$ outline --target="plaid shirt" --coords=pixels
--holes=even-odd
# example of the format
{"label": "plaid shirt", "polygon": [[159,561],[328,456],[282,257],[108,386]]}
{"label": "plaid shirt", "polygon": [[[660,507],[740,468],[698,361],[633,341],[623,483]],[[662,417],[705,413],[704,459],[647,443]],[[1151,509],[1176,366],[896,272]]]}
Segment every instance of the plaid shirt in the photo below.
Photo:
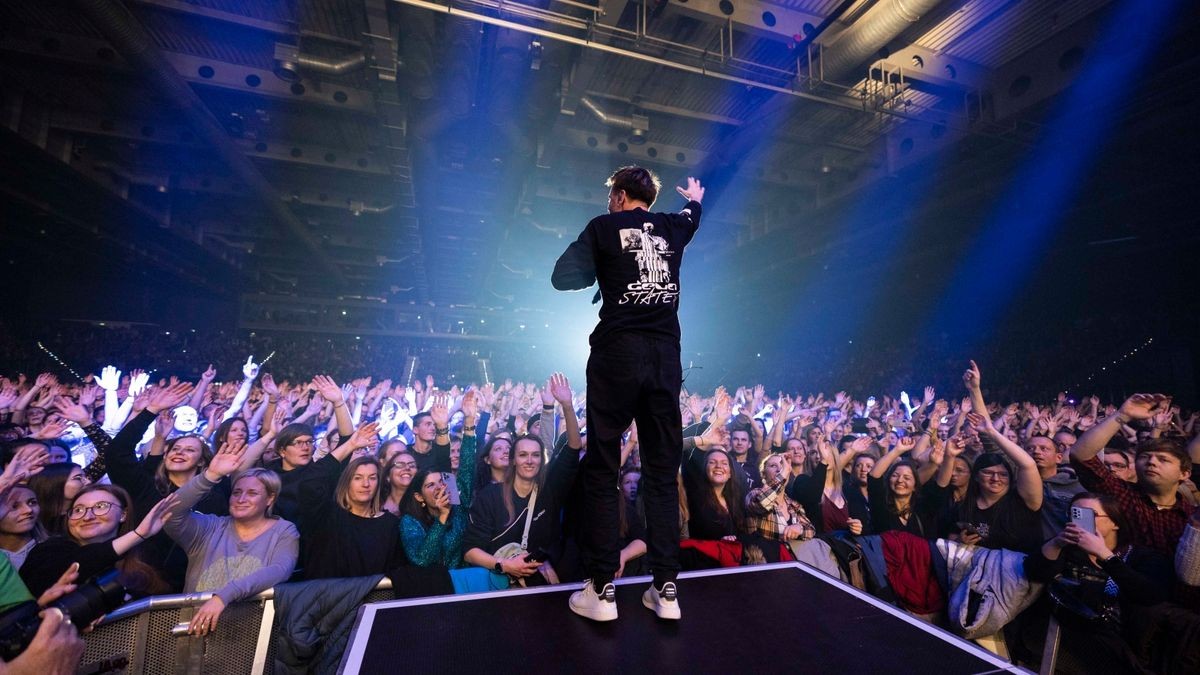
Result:
{"label": "plaid shirt", "polygon": [[1132,544],[1148,547],[1168,555],[1173,556],[1194,507],[1185,500],[1182,495],[1177,495],[1176,502],[1171,508],[1161,509],[1134,483],[1127,482],[1114,475],[1097,456],[1083,462],[1071,457],[1071,464],[1076,469],[1080,483],[1090,491],[1110,496],[1119,503],[1132,527]]}
{"label": "plaid shirt", "polygon": [[746,527],[748,531],[755,532],[766,538],[774,540],[784,540],[784,531],[787,526],[798,525],[804,529],[801,539],[806,540],[816,536],[815,528],[807,517],[802,506],[785,494],[786,480],[780,480],[773,484],[768,484],[751,490],[747,497],[747,508]]}

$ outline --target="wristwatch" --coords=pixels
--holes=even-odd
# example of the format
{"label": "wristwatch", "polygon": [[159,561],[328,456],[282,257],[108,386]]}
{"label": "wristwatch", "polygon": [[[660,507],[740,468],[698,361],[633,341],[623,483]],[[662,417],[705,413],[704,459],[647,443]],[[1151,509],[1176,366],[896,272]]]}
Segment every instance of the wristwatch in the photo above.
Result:
{"label": "wristwatch", "polygon": [[493,571],[498,574],[504,574],[503,569],[500,561],[496,561],[493,567]]}

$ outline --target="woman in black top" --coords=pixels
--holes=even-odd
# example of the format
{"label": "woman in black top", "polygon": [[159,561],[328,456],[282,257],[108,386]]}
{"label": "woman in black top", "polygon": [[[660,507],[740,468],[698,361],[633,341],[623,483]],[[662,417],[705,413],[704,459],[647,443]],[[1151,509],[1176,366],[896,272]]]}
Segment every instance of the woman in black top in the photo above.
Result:
{"label": "woman in black top", "polygon": [[134,549],[161,531],[176,500],[174,495],[161,500],[138,522],[131,510],[132,500],[126,491],[115,485],[96,484],[84,488],[75,496],[68,510],[66,534],[52,537],[34,547],[19,572],[32,594],[37,597],[54,584],[73,563],[80,564],[77,583],[81,585],[116,566],[121,570],[120,581],[134,597],[170,592],[169,588],[156,569],[141,558]]}
{"label": "woman in black top", "polygon": [[1050,594],[1069,603],[1056,612],[1062,627],[1056,673],[1116,673],[1148,671],[1123,636],[1128,614],[1168,600],[1173,578],[1172,561],[1160,553],[1131,545],[1132,530],[1117,501],[1111,497],[1080,493],[1073,497],[1071,506],[1091,509],[1095,516],[1095,530],[1088,531],[1071,521],[1060,534],[1029,555],[1024,564],[1025,572],[1030,581],[1051,584]]}
{"label": "woman in black top", "polygon": [[[503,481],[485,486],[476,496],[470,510],[470,523],[463,543],[464,559],[467,563],[524,581],[527,586],[546,582],[538,570],[547,553],[561,537],[560,513],[578,471],[582,440],[577,419],[571,404],[572,397],[568,381],[560,373],[551,378],[558,383],[553,396],[563,404],[563,417],[567,435],[567,444],[548,464],[544,464],[546,452],[540,436],[520,435],[514,442]],[[494,554],[505,545],[522,542],[532,494],[537,494],[526,546],[528,554],[500,557]]]}
{"label": "woman in black top", "polygon": [[[899,439],[896,445],[877,462],[868,476],[868,487],[873,533],[878,534],[891,530],[902,530],[929,539],[937,537],[937,516],[942,502],[928,485],[919,489],[917,464],[911,460],[898,458],[915,447],[915,440],[909,437]],[[948,490],[953,464],[952,457],[949,461],[943,460],[934,483],[941,490]],[[947,454],[959,455],[966,448],[966,441],[960,436],[947,441]]]}
{"label": "woman in black top", "polygon": [[301,508],[304,523],[301,528],[303,564],[301,572],[304,579],[366,576],[386,573],[406,563],[400,539],[400,518],[383,509],[380,486],[381,466],[372,455],[348,460],[353,451],[377,442],[377,425],[373,421],[357,429],[347,441],[329,454],[337,461],[313,463],[301,487]]}
{"label": "woman in black top", "polygon": [[[1043,487],[1038,468],[1028,453],[997,430],[988,415],[970,412],[967,420],[983,437],[991,440],[1003,453],[986,453],[975,460],[966,496],[960,504],[956,520],[957,540],[996,549],[1000,548],[1030,553],[1041,546],[1042,537],[1039,511],[1042,505]],[[981,376],[973,360],[964,375],[964,381],[971,396],[973,410],[987,411],[980,387]]]}
{"label": "woman in black top", "polygon": [[738,535],[745,534],[744,492],[742,482],[734,479],[734,461],[728,452],[719,448],[714,448],[703,454],[703,465],[690,462],[684,465],[684,480],[688,495],[689,531],[691,538],[704,540],[737,539]]}

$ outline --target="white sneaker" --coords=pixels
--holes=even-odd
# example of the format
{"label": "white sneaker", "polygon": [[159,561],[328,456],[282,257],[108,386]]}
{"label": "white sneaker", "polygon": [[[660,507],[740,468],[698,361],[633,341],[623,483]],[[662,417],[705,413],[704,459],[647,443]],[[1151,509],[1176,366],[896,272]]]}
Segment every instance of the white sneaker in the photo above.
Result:
{"label": "white sneaker", "polygon": [[580,591],[573,592],[569,601],[570,609],[576,614],[595,621],[612,621],[618,619],[618,612],[615,600],[615,585],[611,583],[606,584],[598,594],[594,588],[592,580],[588,580]]}
{"label": "white sneaker", "polygon": [[652,585],[643,593],[642,600],[645,607],[654,611],[658,618],[668,620],[678,620],[682,617],[677,597],[677,588],[675,582],[666,582],[660,591]]}

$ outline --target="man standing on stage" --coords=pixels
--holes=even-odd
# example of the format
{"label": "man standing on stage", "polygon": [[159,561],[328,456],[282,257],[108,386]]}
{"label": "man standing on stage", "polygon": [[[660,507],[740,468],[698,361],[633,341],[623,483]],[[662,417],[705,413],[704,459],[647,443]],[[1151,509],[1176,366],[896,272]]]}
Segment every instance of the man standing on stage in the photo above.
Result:
{"label": "man standing on stage", "polygon": [[682,426],[678,400],[681,386],[680,329],[677,317],[682,253],[699,226],[704,187],[689,176],[687,188],[675,188],[688,202],[680,213],[649,213],[662,184],[648,169],[629,165],[609,176],[608,214],[594,218],[557,261],[551,280],[557,290],[581,290],[598,281],[603,302],[598,323],[590,338],[591,352],[587,367],[587,451],[581,467],[585,525],[580,538],[584,569],[589,578],[583,589],[571,595],[570,606],[576,614],[601,622],[618,618],[613,580],[619,568],[618,480],[622,434],[636,420],[642,464],[642,493],[647,521],[647,559],[654,581],[642,596],[643,604],[665,620],[681,618],[675,580],[678,572],[679,509],[676,479],[682,455]]}

